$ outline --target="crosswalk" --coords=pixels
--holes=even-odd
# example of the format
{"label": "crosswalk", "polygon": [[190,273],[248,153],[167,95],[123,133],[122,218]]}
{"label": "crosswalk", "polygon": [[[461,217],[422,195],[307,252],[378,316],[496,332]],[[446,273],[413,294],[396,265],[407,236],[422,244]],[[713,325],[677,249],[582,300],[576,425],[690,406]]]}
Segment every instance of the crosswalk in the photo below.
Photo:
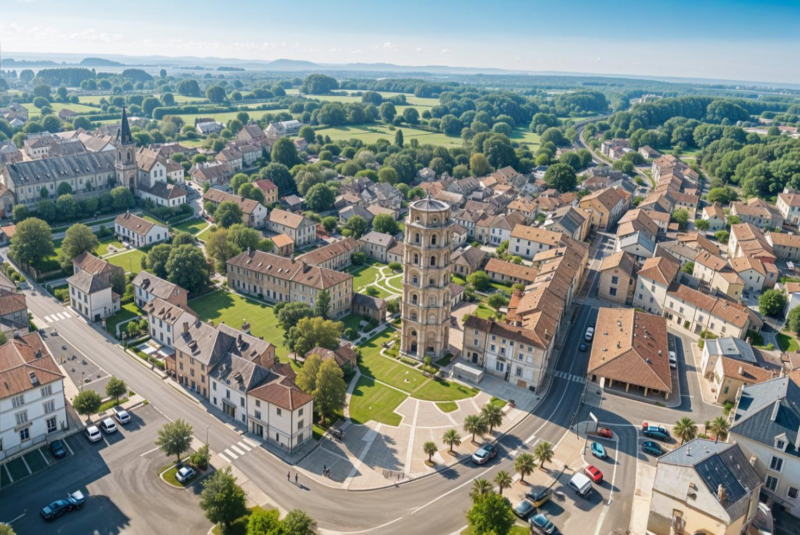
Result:
{"label": "crosswalk", "polygon": [[52,323],[72,318],[74,316],[68,312],[64,311],[66,312],[62,312],[42,317],[48,323]]}
{"label": "crosswalk", "polygon": [[230,463],[235,460],[244,455],[259,445],[256,441],[245,437],[242,441],[232,445],[228,448],[218,454],[225,462]]}
{"label": "crosswalk", "polygon": [[587,380],[583,377],[570,374],[566,372],[561,371],[557,371],[553,373],[557,377],[578,383],[585,384]]}

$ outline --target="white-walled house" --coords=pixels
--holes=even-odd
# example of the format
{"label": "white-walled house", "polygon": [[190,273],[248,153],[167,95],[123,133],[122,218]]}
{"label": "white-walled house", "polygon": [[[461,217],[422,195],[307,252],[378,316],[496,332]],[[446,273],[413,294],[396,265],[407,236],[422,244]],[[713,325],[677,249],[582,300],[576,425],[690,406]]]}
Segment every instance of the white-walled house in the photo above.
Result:
{"label": "white-walled house", "polygon": [[130,242],[132,246],[139,248],[165,241],[169,238],[169,230],[164,226],[147,220],[129,212],[127,212],[116,217],[115,222],[115,233],[121,241],[125,241]]}
{"label": "white-walled house", "polygon": [[313,409],[313,397],[301,390],[288,378],[275,375],[275,379],[248,392],[247,397],[248,430],[262,438],[289,451],[312,439]]}
{"label": "white-walled house", "polygon": [[151,338],[169,347],[173,347],[175,338],[181,334],[184,324],[193,324],[197,321],[197,317],[190,312],[179,306],[170,303],[156,296],[141,308],[147,315]]}
{"label": "white-walled house", "polygon": [[120,296],[113,292],[111,283],[107,282],[97,275],[92,275],[85,271],[80,271],[67,279],[71,307],[90,321],[99,321],[108,317],[120,310]]}
{"label": "white-walled house", "polygon": [[0,460],[6,459],[36,445],[43,445],[49,437],[55,436],[68,427],[64,389],[64,377],[38,333],[34,332],[8,341],[0,347]]}
{"label": "white-walled house", "polygon": [[267,369],[242,357],[229,354],[210,371],[209,376],[211,387],[210,397],[213,406],[231,418],[247,426],[248,421],[248,392],[270,380],[278,377]]}
{"label": "white-walled house", "polygon": [[680,269],[680,262],[667,253],[662,256],[647,259],[638,273],[637,285],[634,291],[633,306],[657,315],[661,315],[670,285],[675,279]]}

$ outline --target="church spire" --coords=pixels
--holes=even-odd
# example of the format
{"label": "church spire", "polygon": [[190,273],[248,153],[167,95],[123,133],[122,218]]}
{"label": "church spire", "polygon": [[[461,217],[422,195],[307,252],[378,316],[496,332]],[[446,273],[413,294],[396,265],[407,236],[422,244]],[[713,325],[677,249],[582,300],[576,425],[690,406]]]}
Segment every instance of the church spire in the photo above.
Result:
{"label": "church spire", "polygon": [[120,129],[117,136],[117,140],[120,144],[125,145],[135,144],[134,143],[128,121],[127,116],[126,108],[123,104],[121,122]]}

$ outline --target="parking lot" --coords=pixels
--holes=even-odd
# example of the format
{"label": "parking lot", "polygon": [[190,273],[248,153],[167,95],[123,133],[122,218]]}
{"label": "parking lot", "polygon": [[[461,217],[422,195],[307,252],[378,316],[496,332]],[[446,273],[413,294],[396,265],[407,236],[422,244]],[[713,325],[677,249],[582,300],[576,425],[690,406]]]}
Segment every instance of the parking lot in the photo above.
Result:
{"label": "parking lot", "polygon": [[[0,489],[0,521],[10,523],[17,534],[64,533],[100,533],[104,534],[129,533],[206,533],[211,526],[198,507],[200,485],[195,485],[186,490],[171,487],[157,477],[160,470],[174,463],[174,458],[168,458],[154,446],[158,430],[167,420],[150,405],[132,411],[130,423],[95,443],[90,443],[82,433],[66,438],[69,451],[66,457],[57,460],[53,458],[33,473],[13,482],[5,479]],[[47,504],[79,489],[88,497],[82,510],[70,512],[47,525],[38,513]],[[25,456],[47,458],[48,452],[35,450]],[[12,471],[20,470],[18,462]]]}
{"label": "parking lot", "polygon": [[92,389],[105,398],[105,387],[111,375],[81,353],[73,346],[67,342],[60,335],[52,336],[51,330],[47,330],[47,335],[44,340],[57,362],[61,363],[77,388],[84,390]]}

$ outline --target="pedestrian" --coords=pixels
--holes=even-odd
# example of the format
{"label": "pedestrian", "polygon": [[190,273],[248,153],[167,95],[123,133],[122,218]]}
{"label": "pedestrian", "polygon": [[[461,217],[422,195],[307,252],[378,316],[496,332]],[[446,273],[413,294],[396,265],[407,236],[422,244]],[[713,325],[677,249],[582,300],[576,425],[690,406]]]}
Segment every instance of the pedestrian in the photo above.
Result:
{"label": "pedestrian", "polygon": [[297,485],[298,481],[298,475],[296,472],[295,477],[295,482]]}
{"label": "pedestrian", "polygon": [[291,474],[289,471],[287,474],[287,481],[291,481]]}
{"label": "pedestrian", "polygon": [[323,473],[324,475],[327,471],[327,466],[325,465],[323,465]]}

